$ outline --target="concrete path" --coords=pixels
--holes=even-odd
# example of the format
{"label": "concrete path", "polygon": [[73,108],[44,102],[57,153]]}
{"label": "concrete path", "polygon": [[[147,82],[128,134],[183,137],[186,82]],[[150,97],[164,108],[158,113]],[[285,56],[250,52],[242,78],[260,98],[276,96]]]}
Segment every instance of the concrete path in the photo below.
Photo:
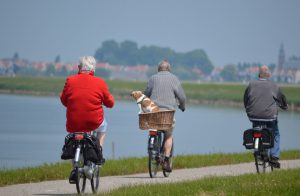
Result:
{"label": "concrete path", "polygon": [[[256,173],[255,167],[254,163],[244,163],[240,164],[219,166],[215,166],[191,169],[184,169],[174,170],[168,178],[164,178],[162,172],[159,173],[157,178],[151,179],[148,173],[129,175],[121,176],[117,176],[101,177],[100,192],[105,192],[119,188],[124,186],[145,184],[164,183],[169,183],[176,182],[199,179],[209,176],[233,176],[250,173]],[[0,187],[0,196],[35,196],[39,195],[46,196],[72,195],[76,195],[76,188],[75,184],[69,184],[67,180],[59,180],[55,181],[48,181],[37,183],[21,184],[4,187]],[[300,168],[300,160],[289,160],[287,161],[281,161],[281,169]],[[86,193],[90,193],[92,192],[88,181]]]}

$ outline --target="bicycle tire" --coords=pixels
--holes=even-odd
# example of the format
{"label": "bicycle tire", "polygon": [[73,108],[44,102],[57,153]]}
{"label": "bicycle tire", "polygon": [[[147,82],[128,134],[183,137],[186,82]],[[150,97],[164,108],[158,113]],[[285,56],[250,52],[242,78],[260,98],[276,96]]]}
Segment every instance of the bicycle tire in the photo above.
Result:
{"label": "bicycle tire", "polygon": [[255,158],[255,162],[257,173],[261,173],[272,172],[273,170],[273,166],[274,165],[270,164],[270,156],[268,150],[264,149],[265,150],[261,150],[263,151],[259,153],[257,152],[254,154]]}
{"label": "bicycle tire", "polygon": [[[169,159],[170,163],[170,167],[173,168],[173,160],[172,156],[173,158],[174,146],[174,139],[172,143],[171,153]],[[166,172],[168,171],[163,170],[163,173],[164,177],[169,177],[169,176],[171,172]]]}
{"label": "bicycle tire", "polygon": [[149,174],[151,178],[155,178],[157,175],[159,167],[160,161],[160,156],[159,158],[160,151],[161,139],[161,135],[158,133],[155,137],[154,143],[151,149],[150,146],[150,139],[149,137],[148,144],[148,168]]}
{"label": "bicycle tire", "polygon": [[157,176],[159,165],[159,163],[155,157],[150,153],[149,152],[148,161],[148,166],[149,174],[151,178],[155,178]]}
{"label": "bicycle tire", "polygon": [[81,168],[77,167],[75,168],[76,176],[76,185],[77,193],[79,194],[84,193],[86,184],[86,176],[81,172]]}
{"label": "bicycle tire", "polygon": [[93,176],[91,180],[91,185],[92,191],[94,194],[98,192],[99,191],[100,183],[100,173],[101,167],[98,165],[96,165],[94,171]]}
{"label": "bicycle tire", "polygon": [[263,159],[262,161],[261,154],[260,156],[257,152],[255,153],[254,154],[255,160],[255,164],[257,173],[265,173],[266,163]]}
{"label": "bicycle tire", "polygon": [[[174,149],[174,139],[173,137],[172,146],[169,159],[171,169],[173,166],[173,158],[172,160]],[[163,170],[163,173],[164,177],[169,177],[169,176],[171,172],[170,172]],[[162,142],[161,151],[164,152],[165,137],[165,134]],[[164,155],[166,153],[163,153],[163,154]]]}

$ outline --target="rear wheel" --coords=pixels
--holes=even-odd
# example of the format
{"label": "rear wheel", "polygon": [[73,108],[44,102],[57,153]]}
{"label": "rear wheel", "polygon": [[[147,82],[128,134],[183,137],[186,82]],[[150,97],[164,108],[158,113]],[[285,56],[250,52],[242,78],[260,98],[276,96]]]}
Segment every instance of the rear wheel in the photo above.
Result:
{"label": "rear wheel", "polygon": [[76,187],[78,194],[84,193],[85,189],[86,181],[86,177],[82,171],[81,168],[77,167],[75,168],[76,176]]}
{"label": "rear wheel", "polygon": [[98,166],[100,165],[96,165],[94,171],[93,176],[91,180],[91,186],[93,193],[97,193],[99,191],[100,183],[100,173],[101,167]]}
{"label": "rear wheel", "polygon": [[157,174],[159,166],[159,161],[158,159],[160,158],[156,157],[156,155],[151,152],[150,151],[148,158],[148,164],[149,174],[151,178],[153,178],[157,176]]}
{"label": "rear wheel", "polygon": [[269,160],[268,151],[265,149],[260,152],[255,152],[254,154],[255,158],[255,162],[257,173],[259,173],[272,172],[273,170],[273,165],[270,164]]}
{"label": "rear wheel", "polygon": [[266,168],[266,163],[263,159],[263,157],[257,152],[254,153],[255,160],[255,164],[257,172],[258,173],[264,173]]}

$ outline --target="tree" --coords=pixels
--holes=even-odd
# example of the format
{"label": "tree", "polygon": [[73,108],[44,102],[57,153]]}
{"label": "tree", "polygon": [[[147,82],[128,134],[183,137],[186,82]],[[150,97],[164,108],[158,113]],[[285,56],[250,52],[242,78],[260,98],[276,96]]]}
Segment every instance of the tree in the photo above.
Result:
{"label": "tree", "polygon": [[225,65],[225,67],[223,69],[220,74],[225,81],[237,81],[238,78],[237,73],[238,75],[238,70],[236,65],[230,64],[229,65]]}
{"label": "tree", "polygon": [[119,46],[117,42],[113,40],[107,40],[109,41],[105,41],[102,43],[102,47],[96,50],[95,57],[98,61],[103,62],[108,62],[112,64],[119,64]]}
{"label": "tree", "polygon": [[136,65],[138,62],[138,57],[137,59],[138,51],[138,47],[136,43],[131,41],[125,41],[120,44],[119,55],[120,61],[124,62],[120,64],[129,65]]}

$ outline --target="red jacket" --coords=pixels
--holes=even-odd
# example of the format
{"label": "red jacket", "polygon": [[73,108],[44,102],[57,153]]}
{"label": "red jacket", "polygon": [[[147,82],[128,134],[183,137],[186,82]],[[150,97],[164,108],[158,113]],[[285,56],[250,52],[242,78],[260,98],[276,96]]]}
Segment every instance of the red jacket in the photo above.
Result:
{"label": "red jacket", "polygon": [[79,72],[78,75],[69,76],[66,81],[64,88],[60,96],[61,101],[63,105],[67,107],[66,118],[67,116],[66,128],[68,132],[89,132],[94,130],[100,126],[104,119],[104,114],[102,104],[103,104],[107,107],[112,108],[114,104],[114,97],[110,93],[106,84],[104,80],[100,78],[93,76],[93,71],[89,74]]}

